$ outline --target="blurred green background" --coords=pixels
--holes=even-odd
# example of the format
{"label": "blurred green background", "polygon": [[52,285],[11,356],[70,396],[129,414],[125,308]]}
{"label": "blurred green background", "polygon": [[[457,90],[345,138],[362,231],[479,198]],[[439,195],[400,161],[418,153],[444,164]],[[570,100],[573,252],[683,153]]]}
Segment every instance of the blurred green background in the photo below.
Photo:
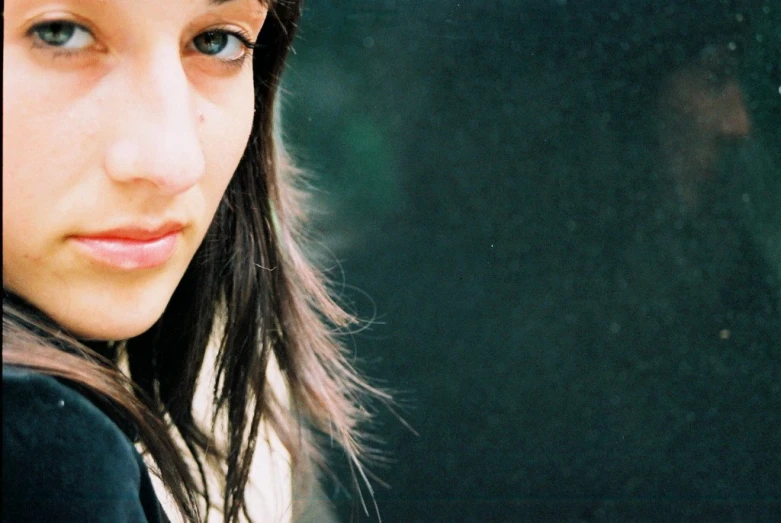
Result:
{"label": "blurred green background", "polygon": [[[778,521],[781,516],[781,115],[781,5],[776,1],[566,0],[480,1],[307,1],[294,56],[285,77],[284,129],[296,161],[314,176],[315,224],[328,251],[341,298],[373,325],[347,339],[365,371],[399,393],[403,416],[417,436],[383,408],[371,428],[392,462],[370,467],[390,488],[374,485],[379,510],[385,522],[480,521]],[[325,487],[342,520],[374,521],[374,511],[364,514],[350,485],[348,470],[335,461],[338,478]]]}

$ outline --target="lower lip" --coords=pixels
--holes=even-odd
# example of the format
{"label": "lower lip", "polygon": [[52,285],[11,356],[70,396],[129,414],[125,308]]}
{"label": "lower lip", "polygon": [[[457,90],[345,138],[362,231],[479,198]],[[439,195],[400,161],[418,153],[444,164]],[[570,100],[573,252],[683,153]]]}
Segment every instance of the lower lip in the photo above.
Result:
{"label": "lower lip", "polygon": [[103,265],[122,270],[135,270],[156,268],[164,264],[172,257],[175,250],[179,234],[179,230],[151,240],[135,240],[123,238],[83,237],[73,237],[72,240],[90,257],[95,261]]}

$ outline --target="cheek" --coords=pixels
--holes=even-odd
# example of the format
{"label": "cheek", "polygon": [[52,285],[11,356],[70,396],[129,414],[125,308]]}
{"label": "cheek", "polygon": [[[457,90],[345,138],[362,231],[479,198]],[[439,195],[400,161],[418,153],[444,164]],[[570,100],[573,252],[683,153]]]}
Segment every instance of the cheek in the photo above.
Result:
{"label": "cheek", "polygon": [[37,258],[41,238],[45,235],[51,221],[57,214],[62,202],[58,195],[74,183],[66,170],[81,146],[76,142],[63,144],[57,137],[64,130],[58,120],[59,107],[49,91],[34,81],[19,81],[31,78],[21,71],[12,75],[6,75],[3,92],[3,155],[2,159],[3,253],[4,261],[23,255]]}
{"label": "cheek", "polygon": [[234,173],[246,149],[252,127],[254,112],[254,95],[250,82],[231,102],[210,113],[200,113],[199,119],[204,139],[204,147],[209,167],[204,182],[207,188],[211,208],[215,209]]}
{"label": "cheek", "polygon": [[12,72],[3,76],[3,203],[24,206],[24,202],[44,208],[52,212],[59,210],[51,207],[53,200],[73,192],[82,183],[85,173],[94,171],[101,139],[99,131],[101,114],[100,105],[94,97],[87,95],[81,82],[41,72],[40,68],[10,52],[3,69]]}
{"label": "cheek", "polygon": [[38,258],[50,241],[67,228],[75,211],[84,208],[85,201],[94,204],[90,188],[95,186],[96,138],[90,118],[83,114],[65,110],[45,96],[31,96],[26,93],[41,94],[43,90],[28,89],[17,92],[5,91],[3,127],[3,187],[2,202],[3,208],[4,258],[10,249],[16,253],[23,252]]}

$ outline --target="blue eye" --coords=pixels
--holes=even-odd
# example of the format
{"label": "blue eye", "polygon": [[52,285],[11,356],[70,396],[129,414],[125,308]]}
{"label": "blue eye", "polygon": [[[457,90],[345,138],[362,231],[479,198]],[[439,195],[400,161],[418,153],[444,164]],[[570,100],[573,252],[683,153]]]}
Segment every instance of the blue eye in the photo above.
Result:
{"label": "blue eye", "polygon": [[[53,20],[37,24],[28,31],[28,35],[33,39],[35,47],[46,48],[56,52],[60,55],[76,55],[96,44],[95,39],[90,31],[80,24],[65,20]],[[219,29],[212,29],[204,32],[195,37],[190,43],[190,47],[200,54],[214,58],[227,64],[238,65],[245,61],[254,45],[247,35],[236,32]]]}
{"label": "blue eye", "polygon": [[38,24],[31,28],[30,33],[35,36],[39,43],[48,46],[70,51],[77,51],[88,47],[94,43],[94,39],[90,32],[84,27],[72,22],[64,21],[52,21]]}
{"label": "blue eye", "polygon": [[252,43],[243,36],[226,31],[218,30],[212,30],[200,34],[193,39],[193,45],[197,51],[205,55],[212,56],[228,62],[240,60],[246,55],[248,50],[252,47]]}

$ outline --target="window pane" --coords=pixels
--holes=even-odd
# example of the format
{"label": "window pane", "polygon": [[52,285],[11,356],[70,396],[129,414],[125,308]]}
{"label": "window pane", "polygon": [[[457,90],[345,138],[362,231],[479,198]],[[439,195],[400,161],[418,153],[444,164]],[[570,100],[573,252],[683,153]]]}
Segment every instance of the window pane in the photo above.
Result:
{"label": "window pane", "polygon": [[[372,431],[381,435],[395,463],[374,469],[393,488],[375,490],[384,521],[635,520],[757,520],[780,512],[781,459],[781,7],[776,1],[566,0],[412,2],[387,0],[375,2],[309,2],[287,84],[286,129],[300,164],[317,174],[318,203],[332,212],[317,219],[352,291],[343,291],[362,316],[377,319],[370,329],[354,336],[354,345],[370,372],[398,391],[417,437],[384,410]],[[330,486],[335,501],[346,516],[355,502],[342,487]]]}

